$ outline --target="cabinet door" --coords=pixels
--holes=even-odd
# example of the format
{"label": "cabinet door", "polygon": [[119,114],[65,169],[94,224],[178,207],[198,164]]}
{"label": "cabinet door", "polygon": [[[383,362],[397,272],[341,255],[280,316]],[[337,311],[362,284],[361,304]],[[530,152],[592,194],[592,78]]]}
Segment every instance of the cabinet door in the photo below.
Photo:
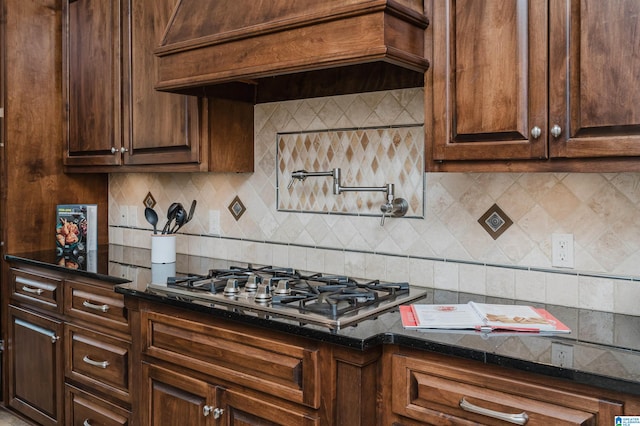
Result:
{"label": "cabinet door", "polygon": [[8,379],[9,383],[9,405],[13,408],[42,425],[53,425],[64,424],[62,416],[63,412],[63,380],[62,345],[59,340],[62,335],[62,324],[55,320],[10,305],[9,312]]}
{"label": "cabinet door", "polygon": [[275,404],[263,399],[232,390],[225,390],[221,396],[221,401],[222,415],[226,422],[224,424],[236,426],[245,425],[278,426],[320,426],[320,420],[317,416],[308,412],[309,410],[301,407],[297,409],[283,404]]}
{"label": "cabinet door", "polygon": [[124,105],[130,121],[125,120],[126,132],[124,136],[129,150],[125,155],[125,163],[133,165],[160,164],[198,163],[200,159],[200,138],[207,134],[201,131],[200,120],[201,101],[196,97],[159,92],[154,89],[157,78],[157,59],[153,51],[159,45],[176,3],[176,0],[126,0],[131,9],[130,36],[130,51],[126,57],[125,65],[129,67],[126,76],[125,93],[129,93]]}
{"label": "cabinet door", "polygon": [[[433,2],[433,117],[433,159],[438,160],[488,160],[545,158],[547,154],[546,122],[547,116],[547,9],[545,1],[507,0],[449,0]],[[540,134],[536,136],[535,127],[540,128]]]}
{"label": "cabinet door", "polygon": [[66,113],[65,127],[66,149],[64,165],[121,165],[122,134],[121,91],[121,67],[120,0],[64,0],[63,5],[63,54],[65,67],[63,79],[65,85]]}
{"label": "cabinet door", "polygon": [[143,364],[143,375],[144,381],[143,398],[148,398],[144,404],[140,424],[155,426],[163,426],[175,424],[178,418],[181,425],[190,426],[213,426],[219,416],[212,411],[216,408],[217,396],[215,387],[201,380],[153,365]]}
{"label": "cabinet door", "polygon": [[550,91],[549,126],[557,125],[561,133],[558,137],[550,137],[550,155],[558,157],[608,157],[640,155],[640,108],[637,103],[640,98],[640,32],[638,28],[638,17],[640,13],[640,0],[623,0],[612,2],[596,0],[550,2]]}

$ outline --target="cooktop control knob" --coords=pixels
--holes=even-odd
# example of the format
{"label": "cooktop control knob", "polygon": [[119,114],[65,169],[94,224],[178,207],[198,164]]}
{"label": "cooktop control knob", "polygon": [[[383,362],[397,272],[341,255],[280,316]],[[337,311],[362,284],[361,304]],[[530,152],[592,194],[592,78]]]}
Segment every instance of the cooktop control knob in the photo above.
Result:
{"label": "cooktop control knob", "polygon": [[237,279],[228,279],[225,287],[223,292],[225,296],[236,296],[240,291],[240,289],[239,284]]}
{"label": "cooktop control knob", "polygon": [[280,279],[278,282],[276,287],[274,291],[274,294],[281,295],[285,295],[290,294],[291,290],[290,289],[289,281],[285,279]]}
{"label": "cooktop control knob", "polygon": [[255,295],[254,300],[259,303],[266,303],[272,300],[271,287],[270,278],[263,283],[259,284]]}

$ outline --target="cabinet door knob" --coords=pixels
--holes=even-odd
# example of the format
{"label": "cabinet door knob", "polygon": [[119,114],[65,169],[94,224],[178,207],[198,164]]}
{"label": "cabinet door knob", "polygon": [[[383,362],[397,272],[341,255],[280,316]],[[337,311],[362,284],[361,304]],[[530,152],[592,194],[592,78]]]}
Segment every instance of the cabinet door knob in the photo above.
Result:
{"label": "cabinet door knob", "polygon": [[534,126],[531,130],[531,135],[534,139],[538,139],[541,136],[542,132],[540,127],[536,126]]}
{"label": "cabinet door knob", "polygon": [[59,336],[55,335],[51,335],[51,342],[55,344],[60,338]]}
{"label": "cabinet door knob", "polygon": [[558,124],[554,124],[551,129],[551,133],[555,138],[559,137],[562,133],[562,129]]}
{"label": "cabinet door knob", "polygon": [[219,419],[222,415],[224,413],[224,409],[217,408],[207,405],[206,404],[203,408],[203,414],[205,417],[210,415],[211,414],[212,414],[214,419]]}
{"label": "cabinet door knob", "polygon": [[123,154],[129,151],[127,150],[129,149],[124,148],[126,147],[121,147],[120,150],[121,153]]}
{"label": "cabinet door knob", "polygon": [[111,148],[111,153],[114,154],[115,154],[119,151],[114,147]]}

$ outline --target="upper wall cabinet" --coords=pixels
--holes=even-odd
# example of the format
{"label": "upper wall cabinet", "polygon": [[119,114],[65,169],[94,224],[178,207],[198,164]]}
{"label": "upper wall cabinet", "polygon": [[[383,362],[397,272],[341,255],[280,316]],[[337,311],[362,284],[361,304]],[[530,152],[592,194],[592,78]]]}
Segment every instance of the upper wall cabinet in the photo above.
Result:
{"label": "upper wall cabinet", "polygon": [[253,103],[202,98],[159,92],[153,89],[157,79],[157,59],[153,53],[175,6],[175,0],[64,0],[63,52],[66,111],[66,147],[64,162],[67,171],[109,172],[116,171],[225,171],[240,172],[253,170]]}
{"label": "upper wall cabinet", "polygon": [[637,80],[640,73],[640,32],[636,31],[640,0],[629,0],[614,2],[565,0],[449,0],[432,2],[433,59],[432,64],[433,92],[427,94],[426,107],[433,109],[433,130],[426,140],[432,140],[430,170],[555,171],[639,170],[638,160],[628,158],[640,156],[640,88]]}

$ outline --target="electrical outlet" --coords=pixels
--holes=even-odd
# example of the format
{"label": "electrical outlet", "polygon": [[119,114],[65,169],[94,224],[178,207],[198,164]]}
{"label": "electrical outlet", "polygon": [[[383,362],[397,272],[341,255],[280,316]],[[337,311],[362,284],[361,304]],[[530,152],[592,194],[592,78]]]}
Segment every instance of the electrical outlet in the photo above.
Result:
{"label": "electrical outlet", "polygon": [[574,268],[574,245],[573,234],[552,234],[552,266],[557,267]]}
{"label": "electrical outlet", "polygon": [[220,226],[220,211],[218,210],[209,210],[209,234],[218,235],[220,235],[221,231]]}
{"label": "electrical outlet", "polygon": [[564,368],[573,368],[573,347],[574,346],[556,342],[552,342],[551,349],[551,361],[553,365]]}

